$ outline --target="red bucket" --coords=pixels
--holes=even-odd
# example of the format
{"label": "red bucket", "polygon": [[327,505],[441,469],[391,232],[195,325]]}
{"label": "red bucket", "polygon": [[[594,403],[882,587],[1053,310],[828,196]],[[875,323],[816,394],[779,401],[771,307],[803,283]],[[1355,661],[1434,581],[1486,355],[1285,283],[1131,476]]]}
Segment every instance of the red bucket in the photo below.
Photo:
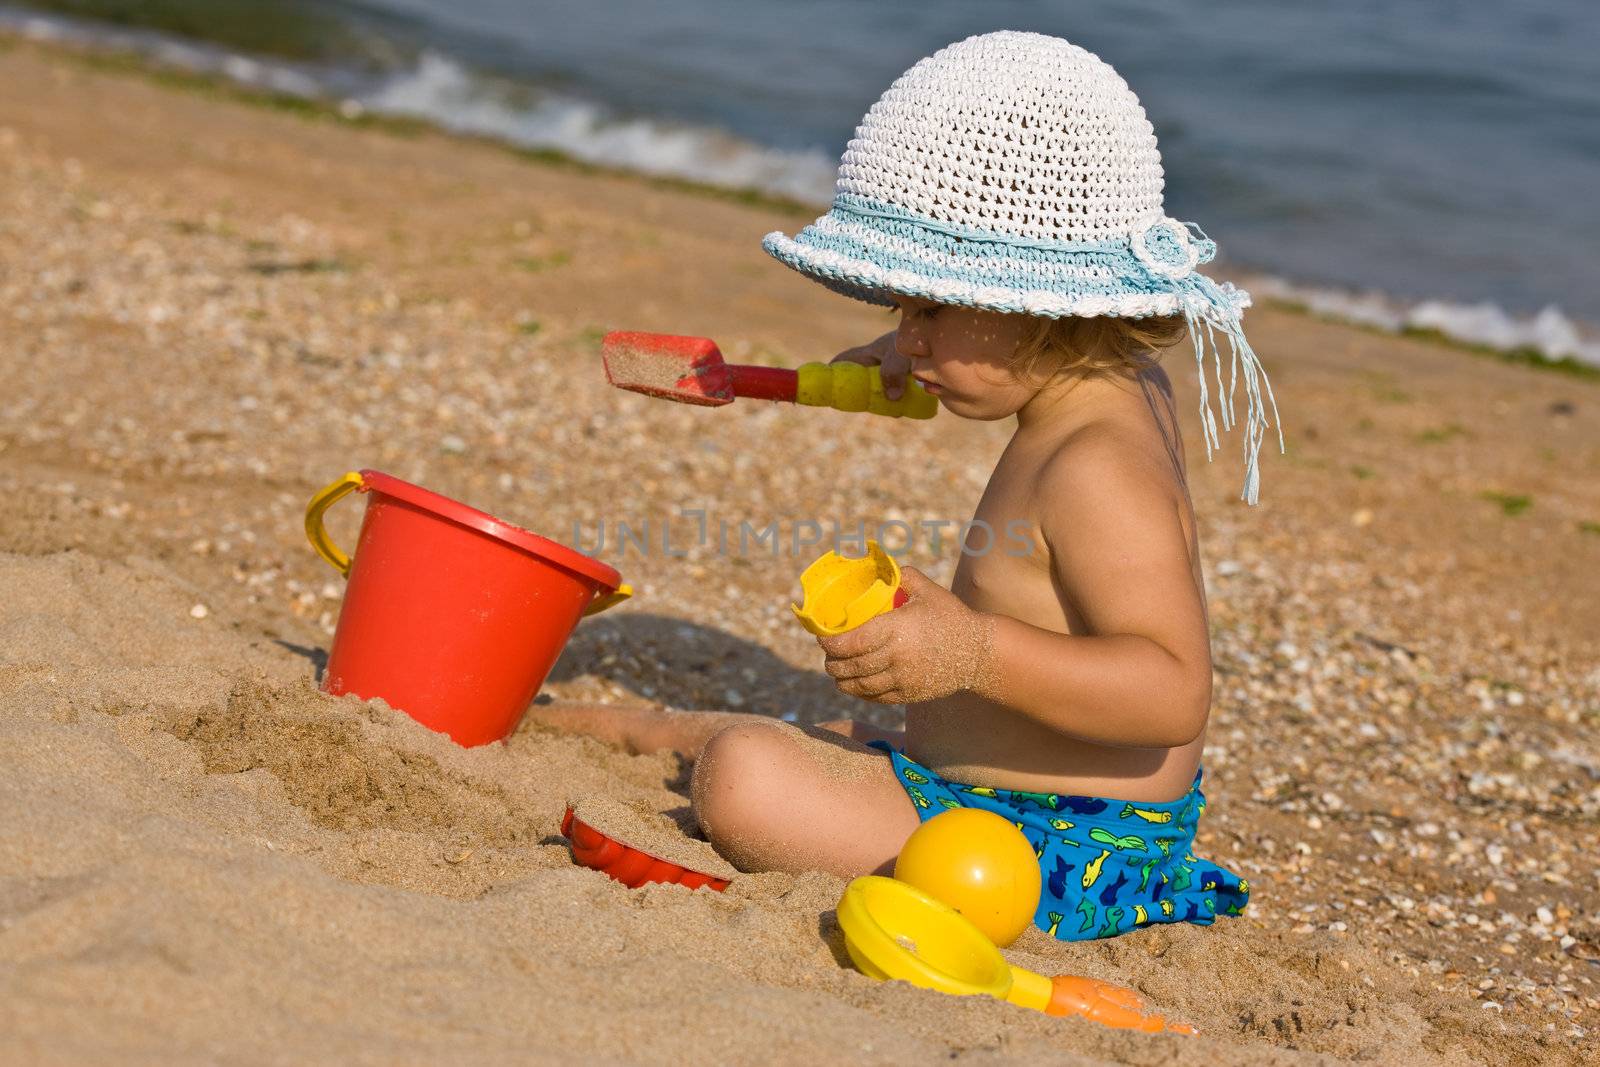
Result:
{"label": "red bucket", "polygon": [[[374,470],[348,473],[313,497],[306,514],[306,533],[320,555],[349,578],[322,685],[324,692],[381,699],[467,747],[500,740],[512,733],[556,661],[580,618],[608,608],[632,594],[615,569],[562,545],[410,483]],[[332,543],[322,523],[325,511],[353,490],[369,495],[353,561]]]}

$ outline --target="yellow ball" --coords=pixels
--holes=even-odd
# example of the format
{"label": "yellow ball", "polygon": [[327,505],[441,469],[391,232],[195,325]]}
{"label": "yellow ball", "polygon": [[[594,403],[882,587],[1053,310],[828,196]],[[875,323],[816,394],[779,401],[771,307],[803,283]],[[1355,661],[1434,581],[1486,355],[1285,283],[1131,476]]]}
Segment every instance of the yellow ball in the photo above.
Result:
{"label": "yellow ball", "polygon": [[894,877],[919,889],[962,914],[999,947],[1010,946],[1032,922],[1042,893],[1040,868],[1032,846],[1014,823],[990,811],[961,808],[948,810],[924,822],[908,839],[895,863]]}

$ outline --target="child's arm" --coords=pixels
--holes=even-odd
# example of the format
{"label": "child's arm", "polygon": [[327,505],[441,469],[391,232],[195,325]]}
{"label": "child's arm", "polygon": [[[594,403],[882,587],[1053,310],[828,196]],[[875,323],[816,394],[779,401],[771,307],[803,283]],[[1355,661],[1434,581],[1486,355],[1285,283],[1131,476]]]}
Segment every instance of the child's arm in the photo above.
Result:
{"label": "child's arm", "polygon": [[990,669],[981,695],[1066,734],[1099,744],[1160,748],[1178,747],[1194,741],[1205,728],[1211,699],[1212,669],[1205,610],[1190,567],[1187,540],[1179,517],[1182,504],[1165,473],[1145,469],[1139,457],[1124,457],[1107,448],[1093,447],[1063,458],[1046,469],[1041,524],[1053,563],[1055,579],[1088,629],[1084,635],[1064,635],[995,614]]}
{"label": "child's arm", "polygon": [[1190,744],[1204,729],[1211,698],[1211,662],[1204,610],[1190,570],[1186,541],[1170,479],[1109,448],[1088,447],[1050,465],[1044,474],[1042,530],[1051,551],[1056,580],[1090,631],[1079,636],[1056,633],[998,613],[978,613],[910,567],[906,569],[910,603],[853,631],[821,642],[841,689],[874,701],[911,702],[934,699],[965,689],[1063,733],[1102,745],[1168,748]]}

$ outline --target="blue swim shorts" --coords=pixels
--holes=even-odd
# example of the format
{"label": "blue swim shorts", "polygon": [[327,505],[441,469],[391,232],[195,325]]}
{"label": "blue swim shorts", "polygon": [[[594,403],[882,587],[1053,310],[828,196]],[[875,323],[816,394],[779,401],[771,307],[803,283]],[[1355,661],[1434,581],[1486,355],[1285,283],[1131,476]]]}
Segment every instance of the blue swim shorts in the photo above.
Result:
{"label": "blue swim shorts", "polygon": [[1033,847],[1041,867],[1042,893],[1034,924],[1060,940],[1075,941],[1111,937],[1149,924],[1182,922],[1210,925],[1218,914],[1239,915],[1248,903],[1249,882],[1192,854],[1196,825],[1206,805],[1199,772],[1187,794],[1172,802],[1150,803],[978,787],[946,781],[879,740],[871,744],[890,755],[896,776],[924,821],[948,809],[964,807],[992,811],[1015,823]]}

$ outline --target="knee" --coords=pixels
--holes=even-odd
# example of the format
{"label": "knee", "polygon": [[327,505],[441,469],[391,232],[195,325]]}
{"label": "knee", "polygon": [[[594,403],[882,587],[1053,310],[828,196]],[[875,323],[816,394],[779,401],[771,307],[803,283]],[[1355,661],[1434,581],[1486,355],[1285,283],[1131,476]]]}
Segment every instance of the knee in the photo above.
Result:
{"label": "knee", "polygon": [[765,823],[772,818],[776,787],[787,753],[792,756],[793,743],[781,724],[757,721],[729,726],[711,737],[697,759],[691,781],[691,801],[700,826],[714,847],[737,866],[745,867],[760,851],[759,843],[766,835]]}

